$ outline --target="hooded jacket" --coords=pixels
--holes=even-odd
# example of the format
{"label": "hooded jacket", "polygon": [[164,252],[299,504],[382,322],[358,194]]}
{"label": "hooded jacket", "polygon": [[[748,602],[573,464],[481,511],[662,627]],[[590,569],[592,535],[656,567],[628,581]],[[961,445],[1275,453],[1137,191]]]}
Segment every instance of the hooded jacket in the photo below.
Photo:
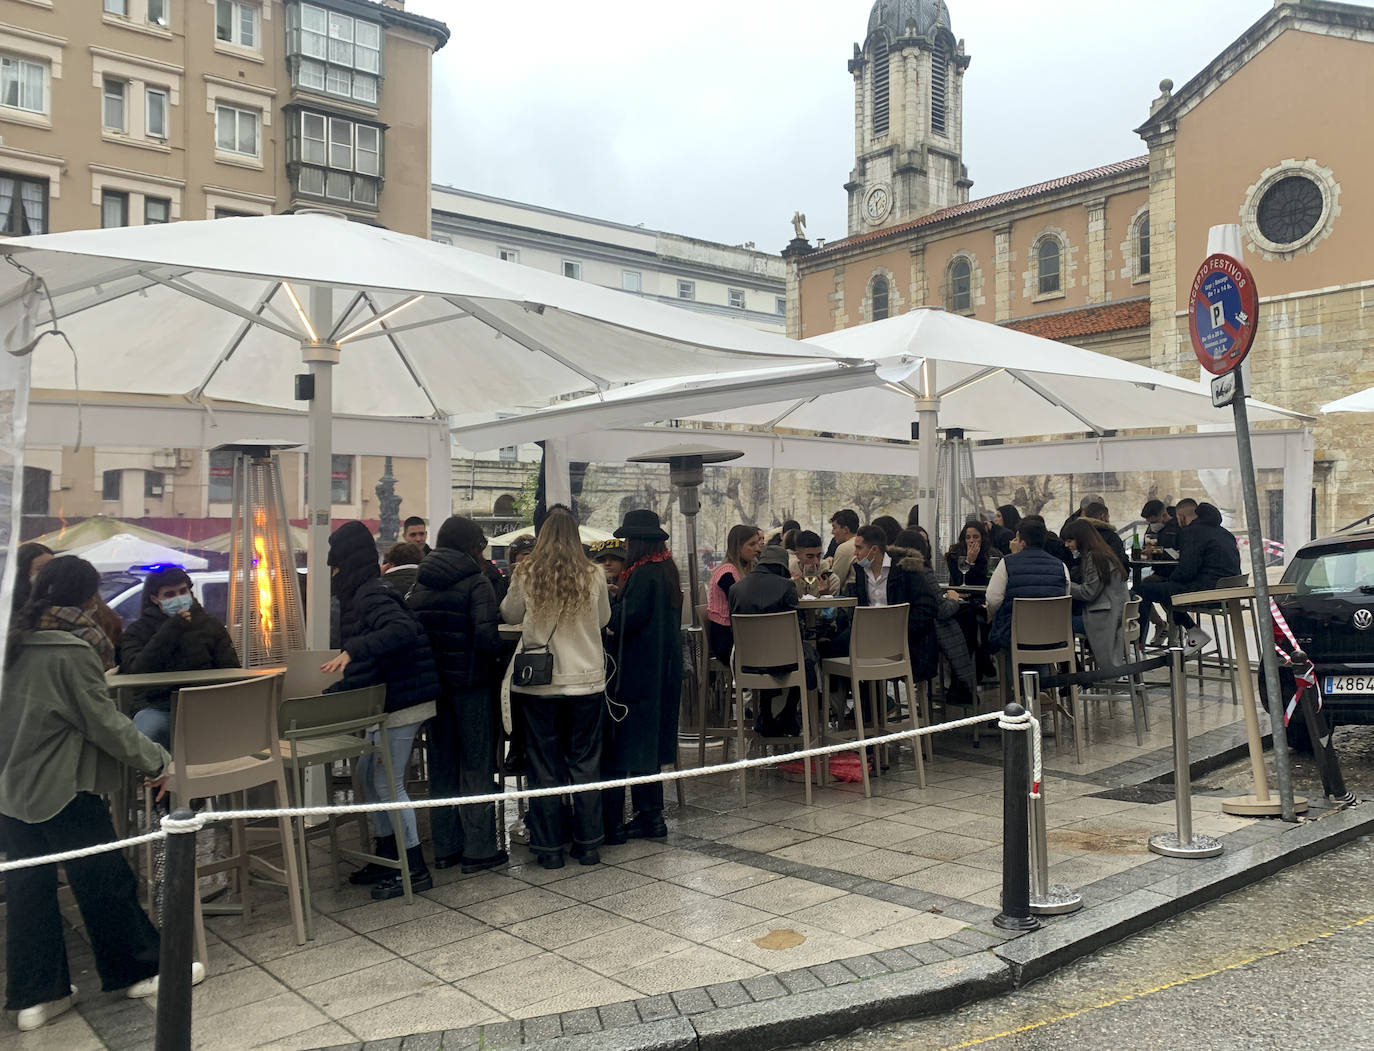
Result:
{"label": "hooded jacket", "polygon": [[495,590],[472,556],[457,550],[440,548],[433,551],[418,568],[415,584],[407,601],[412,612],[428,635],[443,692],[447,696],[476,687],[486,687],[496,676],[495,659],[502,646],[498,631],[499,611]]}
{"label": "hooded jacket", "polygon": [[[119,648],[119,670],[125,674],[188,671],[239,667],[240,661],[226,628],[222,623],[207,613],[197,600],[193,600],[189,618],[164,613],[151,596],[145,593],[140,616],[124,631]],[[135,709],[149,707],[169,711],[172,691],[168,689],[150,689],[135,694],[133,702]]]}
{"label": "hooded jacket", "polygon": [[16,645],[18,651],[11,666],[5,669],[0,698],[0,813],[26,823],[39,823],[55,817],[79,792],[111,793],[120,785],[122,764],[154,777],[162,772],[171,760],[167,752],[137,730],[112,702],[100,660],[90,645],[67,631],[43,630],[26,634]]}
{"label": "hooded jacket", "polygon": [[779,547],[770,547],[765,549],[750,572],[734,584],[729,594],[729,611],[731,616],[776,613],[798,610],[798,594],[795,582],[791,579],[785,551]]}
{"label": "hooded jacket", "polygon": [[1237,542],[1234,536],[1221,526],[1222,516],[1216,507],[1208,503],[1198,504],[1196,519],[1181,530],[1179,535],[1180,553],[1179,563],[1169,578],[1172,584],[1188,584],[1191,590],[1207,590],[1215,588],[1220,579],[1239,575],[1242,571]]}

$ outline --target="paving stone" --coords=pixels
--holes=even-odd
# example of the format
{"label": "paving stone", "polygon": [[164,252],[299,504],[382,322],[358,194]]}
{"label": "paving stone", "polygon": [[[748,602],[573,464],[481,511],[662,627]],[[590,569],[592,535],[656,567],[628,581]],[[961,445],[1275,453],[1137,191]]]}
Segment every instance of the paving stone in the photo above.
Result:
{"label": "paving stone", "polygon": [[788,994],[787,988],[773,974],[765,974],[742,980],[741,984],[755,1001],[761,1001]]}
{"label": "paving stone", "polygon": [[442,1045],[443,1051],[467,1051],[480,1047],[481,1031],[480,1025],[461,1029],[447,1030],[442,1034],[443,1038]]}
{"label": "paving stone", "polygon": [[518,1047],[522,1044],[521,1023],[517,1021],[507,1021],[483,1026],[481,1044],[482,1048],[495,1048]]}
{"label": "paving stone", "polygon": [[[551,1040],[563,1035],[563,1026],[561,1016],[557,1014],[554,1014],[524,1019],[523,1031],[524,1039],[527,1044]],[[601,1028],[603,1024],[599,1018],[597,1028]]]}
{"label": "paving stone", "polygon": [[951,936],[945,938],[937,939],[930,943],[939,947],[949,956],[962,957],[978,951],[966,942],[960,941]]}
{"label": "paving stone", "polygon": [[673,1017],[626,1029],[605,1030],[593,1033],[571,1036],[565,1036],[537,1044],[526,1045],[529,1051],[697,1051],[697,1036],[692,1024],[686,1018]]}
{"label": "paving stone", "polygon": [[402,1038],[398,1037],[365,1042],[362,1046],[362,1051],[401,1051]]}
{"label": "paving stone", "polygon": [[849,958],[842,961],[843,965],[850,971],[860,978],[870,978],[880,974],[888,973],[889,969],[885,964],[873,955],[866,955],[857,957]]}
{"label": "paving stone", "polygon": [[971,928],[965,928],[949,936],[953,940],[958,941],[980,950],[990,948],[1001,943],[1004,939],[994,936],[993,934]]}
{"label": "paving stone", "polygon": [[598,1011],[604,1029],[639,1025],[642,1021],[633,1000],[599,1006]]}
{"label": "paving stone", "polygon": [[914,955],[906,949],[899,948],[884,950],[873,954],[873,958],[879,961],[890,971],[901,971],[922,965],[924,961]]}
{"label": "paving stone", "polygon": [[1011,965],[1019,985],[1042,976],[1070,962],[1177,913],[1170,910],[1171,900],[1150,890],[1141,890],[1114,901],[1074,914],[1065,922],[1047,925],[1018,939],[1000,945],[993,951],[996,956]]}
{"label": "paving stone", "polygon": [[831,962],[810,967],[809,969],[825,986],[834,986],[854,981],[855,976],[838,962]]}
{"label": "paving stone", "polygon": [[785,986],[790,993],[797,994],[824,988],[825,984],[808,969],[803,968],[783,973],[777,976],[781,984]]}
{"label": "paving stone", "polygon": [[650,1022],[679,1016],[678,1012],[670,996],[665,993],[657,996],[641,999],[635,1003],[642,1022]]}
{"label": "paving stone", "polygon": [[735,981],[716,984],[706,987],[705,991],[718,1008],[723,1008],[754,1002],[752,998],[740,982]]}
{"label": "paving stone", "polygon": [[[602,1026],[599,1016],[594,1007],[574,1011],[564,1012],[559,1016],[564,1035],[577,1035],[601,1031]],[[525,1035],[527,1043],[531,1042],[527,1028]]]}
{"label": "paving stone", "polygon": [[404,1038],[400,1046],[402,1051],[442,1051],[442,1045],[443,1035],[441,1031],[428,1033],[413,1034]]}
{"label": "paving stone", "polygon": [[706,988],[694,988],[678,991],[670,994],[680,1014],[685,1015],[691,1015],[715,1009],[718,1005]]}

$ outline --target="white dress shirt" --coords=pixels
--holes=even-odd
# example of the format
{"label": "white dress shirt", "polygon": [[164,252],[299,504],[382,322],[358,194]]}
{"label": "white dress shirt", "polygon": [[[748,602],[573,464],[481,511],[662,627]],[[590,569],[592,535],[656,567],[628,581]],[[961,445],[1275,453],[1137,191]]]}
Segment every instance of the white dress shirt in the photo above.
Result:
{"label": "white dress shirt", "polygon": [[881,564],[875,575],[874,568],[870,566],[863,570],[866,577],[868,600],[868,605],[872,607],[883,607],[889,605],[886,587],[891,565],[891,558],[885,553]]}

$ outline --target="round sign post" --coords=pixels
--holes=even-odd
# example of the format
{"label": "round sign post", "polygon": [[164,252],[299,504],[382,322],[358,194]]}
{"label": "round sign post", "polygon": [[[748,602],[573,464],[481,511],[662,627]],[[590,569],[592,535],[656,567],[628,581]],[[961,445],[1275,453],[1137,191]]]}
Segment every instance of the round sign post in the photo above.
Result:
{"label": "round sign post", "polygon": [[1258,295],[1253,276],[1243,263],[1227,255],[1215,254],[1206,259],[1193,280],[1189,301],[1189,331],[1194,352],[1203,368],[1214,375],[1221,375],[1236,369],[1245,359],[1255,339],[1258,313]]}
{"label": "round sign post", "polygon": [[1189,332],[1194,352],[1203,369],[1212,374],[1214,404],[1230,403],[1234,413],[1239,463],[1251,558],[1251,574],[1255,590],[1254,612],[1265,677],[1266,700],[1272,728],[1279,803],[1271,809],[1245,811],[1280,814],[1286,821],[1296,821],[1295,806],[1276,656],[1272,643],[1273,631],[1256,480],[1246,400],[1248,395],[1240,368],[1253,344],[1257,329],[1259,299],[1253,275],[1240,260],[1220,252],[1206,258],[1193,280],[1189,301]]}

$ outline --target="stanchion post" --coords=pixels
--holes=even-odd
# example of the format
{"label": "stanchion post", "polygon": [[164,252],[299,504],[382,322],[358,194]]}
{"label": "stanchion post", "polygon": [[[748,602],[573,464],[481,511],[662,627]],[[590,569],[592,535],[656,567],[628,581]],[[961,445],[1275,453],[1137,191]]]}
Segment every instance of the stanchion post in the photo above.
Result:
{"label": "stanchion post", "polygon": [[192,968],[194,953],[194,897],[197,886],[195,854],[196,842],[195,826],[186,823],[194,822],[195,815],[188,809],[179,809],[170,816],[173,823],[165,842],[166,880],[161,938],[155,1037],[155,1051],[191,1051],[191,1019]]}
{"label": "stanchion post", "polygon": [[1006,706],[1001,723],[1004,773],[1003,804],[1003,856],[1002,911],[993,921],[998,928],[1019,931],[1035,930],[1041,925],[1030,910],[1029,823],[1028,803],[1031,779],[1030,758],[1030,722],[1023,718],[1027,713],[1021,705],[1013,703]]}
{"label": "stanchion post", "polygon": [[[1082,907],[1082,897],[1065,885],[1050,883],[1044,789],[1043,780],[1039,793],[1029,800],[1029,829],[1028,836],[1030,879],[1029,909],[1033,915],[1058,915],[1076,911]],[[1040,696],[1039,673],[1034,670],[1024,670],[1022,674],[1022,695],[1035,719],[1040,720]]]}
{"label": "stanchion post", "polygon": [[1191,771],[1186,703],[1187,697],[1183,648],[1175,646],[1170,649],[1171,706],[1173,732],[1174,772],[1177,834],[1159,833],[1149,838],[1149,847],[1153,852],[1170,857],[1202,859],[1219,855],[1223,849],[1219,840],[1209,836],[1195,835],[1192,828],[1191,795]]}

